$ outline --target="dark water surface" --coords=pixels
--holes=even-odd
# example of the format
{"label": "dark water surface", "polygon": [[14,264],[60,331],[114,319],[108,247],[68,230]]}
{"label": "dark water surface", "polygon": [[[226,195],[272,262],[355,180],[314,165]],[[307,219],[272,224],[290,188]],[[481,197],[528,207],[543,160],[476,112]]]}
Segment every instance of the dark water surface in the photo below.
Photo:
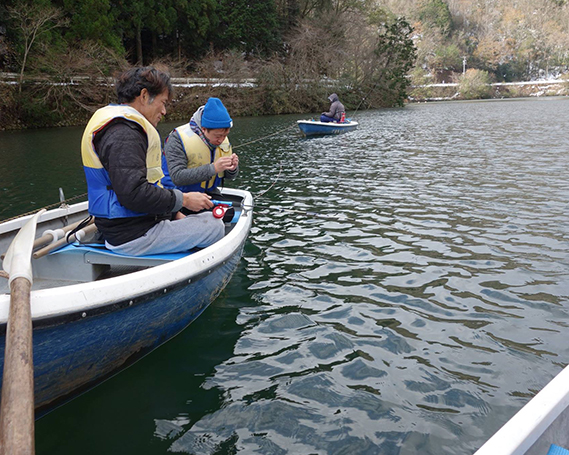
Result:
{"label": "dark water surface", "polygon": [[[299,116],[237,118],[230,137],[234,146],[281,131],[268,139],[238,148],[243,176],[234,185],[259,193],[278,181],[257,203],[254,226],[241,265],[223,294],[186,331],[124,372],[36,422],[37,454],[160,454],[168,452],[198,454],[471,454],[569,362],[569,99],[551,99],[427,104],[358,113],[359,130],[342,136],[302,139],[293,123]],[[59,185],[69,197],[86,192],[78,151],[81,128],[0,133],[0,152],[2,157],[0,219],[55,202]],[[159,126],[166,133],[173,124]]]}

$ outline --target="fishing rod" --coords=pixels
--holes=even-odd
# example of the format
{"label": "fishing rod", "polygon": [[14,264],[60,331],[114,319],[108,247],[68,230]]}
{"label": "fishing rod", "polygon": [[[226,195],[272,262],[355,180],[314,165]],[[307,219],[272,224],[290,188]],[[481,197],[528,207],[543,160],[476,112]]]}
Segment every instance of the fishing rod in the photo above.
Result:
{"label": "fishing rod", "polygon": [[368,92],[362,99],[354,112],[353,116],[355,117],[356,114],[362,104],[366,99],[369,95],[375,88],[378,84],[380,82],[376,82],[373,86]]}
{"label": "fishing rod", "polygon": [[291,125],[287,127],[277,131],[276,132],[260,138],[256,139],[240,144],[237,145],[231,148],[235,149],[240,148],[240,147],[254,143],[263,140],[281,133],[286,131],[295,127],[295,125]]}
{"label": "fishing rod", "polygon": [[[220,206],[221,209],[214,208],[214,216],[219,218],[223,217],[225,211],[228,207],[232,207],[235,205],[233,203],[229,203],[224,201],[212,200],[215,206]],[[245,143],[239,144],[233,147],[234,149],[257,142],[262,140],[276,135],[291,129],[296,125],[291,125],[268,135]],[[271,189],[272,189],[279,180],[282,173],[282,162],[279,162],[279,171],[275,179],[268,188],[254,195],[253,196],[253,200],[261,198],[265,194]],[[254,204],[248,205],[242,203],[238,206],[245,212],[252,211],[255,206]]]}
{"label": "fishing rod", "polygon": [[[79,199],[87,197],[89,193],[84,193],[68,198],[62,197],[62,191],[60,187],[60,202],[47,205],[22,214],[12,217],[6,219],[0,220],[1,222],[5,222],[13,220],[21,217],[22,216],[32,215],[43,209],[47,209],[46,210],[58,207],[62,207],[69,202]],[[237,148],[257,142],[276,135],[288,130],[294,127],[295,125],[290,126],[263,137],[241,144],[234,146],[233,149],[237,149]],[[265,192],[269,190],[273,186],[275,182]],[[256,197],[260,197],[263,193],[262,193]]]}
{"label": "fishing rod", "polygon": [[[234,202],[212,199],[211,201],[214,205],[214,217],[221,218],[226,211],[220,211],[228,208],[237,206]],[[269,187],[253,196],[253,200],[261,198],[265,194],[277,183],[282,173],[282,161],[279,164],[279,172],[274,180]],[[239,205],[240,208],[245,211],[250,211],[256,206],[253,204],[249,205],[242,202]],[[220,207],[220,209],[216,208]]]}
{"label": "fishing rod", "polygon": [[[253,204],[245,204],[242,202],[238,205],[244,212],[251,211],[256,207],[265,207],[275,211],[282,212],[294,213],[332,221],[338,221],[339,219],[337,215],[327,215],[311,211],[276,207],[273,203],[269,202],[264,203],[263,200],[261,203],[257,202]],[[283,168],[281,161],[279,164],[279,171],[275,179],[270,186],[253,196],[253,200],[256,201],[261,198],[276,185],[280,178]],[[227,207],[236,207],[235,203],[216,200],[212,198],[211,202],[215,205],[214,212],[217,208],[217,206],[223,207],[225,204]],[[219,215],[216,217],[222,217],[225,212],[218,211]]]}
{"label": "fishing rod", "polygon": [[214,205],[213,212],[213,216],[217,218],[222,218],[230,207],[238,207],[245,211],[249,211],[256,207],[260,207],[267,208],[273,211],[299,214],[315,218],[318,218],[330,221],[338,221],[340,220],[337,215],[328,215],[307,210],[292,209],[274,206],[274,203],[268,202],[270,201],[260,203],[250,204],[237,203],[229,201],[215,200],[210,200]]}

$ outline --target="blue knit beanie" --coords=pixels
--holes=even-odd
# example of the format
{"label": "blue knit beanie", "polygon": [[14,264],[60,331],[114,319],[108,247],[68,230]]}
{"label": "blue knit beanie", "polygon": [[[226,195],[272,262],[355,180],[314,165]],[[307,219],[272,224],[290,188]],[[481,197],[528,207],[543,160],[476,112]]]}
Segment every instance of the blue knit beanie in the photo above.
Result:
{"label": "blue knit beanie", "polygon": [[222,128],[230,128],[234,125],[229,115],[227,110],[219,98],[210,97],[207,102],[204,108],[201,121],[201,127],[211,129]]}

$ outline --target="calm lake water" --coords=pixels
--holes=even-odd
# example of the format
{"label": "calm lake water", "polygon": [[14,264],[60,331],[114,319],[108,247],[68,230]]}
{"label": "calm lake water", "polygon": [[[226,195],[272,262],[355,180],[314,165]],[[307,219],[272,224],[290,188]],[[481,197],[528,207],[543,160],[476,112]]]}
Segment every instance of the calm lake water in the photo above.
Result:
{"label": "calm lake water", "polygon": [[[267,139],[237,148],[243,173],[233,185],[258,194],[275,184],[257,200],[254,225],[240,266],[226,290],[186,331],[130,368],[36,422],[36,450],[38,454],[162,454],[167,452],[197,454],[471,454],[569,362],[569,99],[548,99],[426,104],[357,113],[360,129],[342,136],[303,139],[294,122],[307,116],[237,118],[230,137],[234,146],[273,134]],[[0,219],[58,201],[58,186],[70,197],[86,192],[79,154],[80,128],[1,133]],[[159,129],[166,134],[175,124],[162,124]]]}

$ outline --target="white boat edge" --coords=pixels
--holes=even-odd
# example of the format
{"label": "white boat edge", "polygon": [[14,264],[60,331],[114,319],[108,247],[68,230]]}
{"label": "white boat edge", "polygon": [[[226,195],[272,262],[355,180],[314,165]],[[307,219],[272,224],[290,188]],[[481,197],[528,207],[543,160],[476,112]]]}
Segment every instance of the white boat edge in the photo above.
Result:
{"label": "white boat edge", "polygon": [[491,437],[474,455],[546,455],[552,443],[562,447],[569,442],[569,366],[566,367],[555,377],[533,398]]}
{"label": "white boat edge", "polygon": [[[252,224],[252,210],[244,210],[232,231],[216,244],[181,259],[129,274],[105,280],[66,285],[47,289],[32,290],[31,302],[32,318],[36,320],[55,316],[71,312],[83,311],[106,305],[126,296],[133,298],[163,289],[165,293],[168,287],[184,280],[190,280],[204,272],[204,270],[211,269],[229,259],[237,247],[246,240],[249,230],[246,226]],[[86,209],[88,202],[83,202],[67,208],[51,210],[42,215],[39,221],[53,219],[68,213],[75,213]],[[0,294],[0,323],[7,323],[10,301],[10,294]],[[7,232],[21,226],[34,215],[27,216],[9,221],[0,226],[0,233]],[[245,197],[242,204],[246,207],[253,207],[252,195],[247,191],[224,188],[223,193]]]}
{"label": "white boat edge", "polygon": [[325,122],[318,121],[314,120],[297,120],[297,124],[306,124],[324,126],[328,126],[341,127],[341,128],[357,126],[358,122],[351,120],[347,123]]}

